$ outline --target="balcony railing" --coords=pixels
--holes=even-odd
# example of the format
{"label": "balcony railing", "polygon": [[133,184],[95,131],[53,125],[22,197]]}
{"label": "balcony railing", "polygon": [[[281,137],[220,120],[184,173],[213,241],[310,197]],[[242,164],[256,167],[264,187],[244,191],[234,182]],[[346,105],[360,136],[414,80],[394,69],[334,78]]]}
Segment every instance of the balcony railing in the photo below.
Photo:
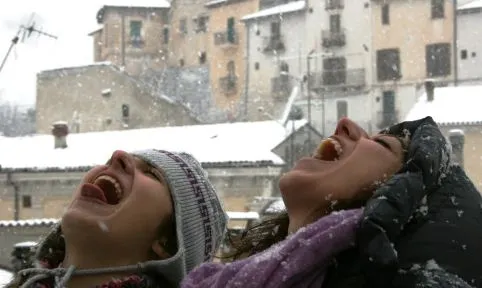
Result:
{"label": "balcony railing", "polygon": [[238,45],[238,34],[234,31],[231,32],[225,31],[221,32],[218,32],[214,34],[214,44],[218,46],[234,46]]}
{"label": "balcony railing", "polygon": [[227,95],[235,94],[237,91],[237,76],[228,75],[219,79],[219,86],[222,92]]}
{"label": "balcony railing", "polygon": [[271,79],[271,89],[272,95],[276,98],[282,98],[287,97],[291,94],[292,86],[290,80],[288,76],[280,75],[282,76],[275,77]]}
{"label": "balcony railing", "polygon": [[344,28],[339,31],[323,30],[322,33],[322,46],[326,48],[333,47],[337,46],[338,47],[344,46],[346,43],[346,34]]}
{"label": "balcony railing", "polygon": [[345,88],[355,88],[362,87],[366,86],[365,71],[364,67],[359,69],[339,70],[326,70],[320,73],[312,73],[309,80],[310,82],[310,86],[314,89],[326,88],[339,86]]}
{"label": "balcony railing", "polygon": [[264,51],[267,52],[273,52],[284,51],[285,47],[284,40],[282,35],[277,35],[275,36],[271,35],[273,36],[268,36],[263,38],[263,43]]}
{"label": "balcony railing", "polygon": [[325,10],[329,10],[342,9],[344,8],[344,0],[325,0]]}
{"label": "balcony railing", "polygon": [[398,110],[394,110],[392,111],[378,111],[377,114],[376,125],[377,123],[378,128],[382,129],[390,126],[399,122],[399,114]]}

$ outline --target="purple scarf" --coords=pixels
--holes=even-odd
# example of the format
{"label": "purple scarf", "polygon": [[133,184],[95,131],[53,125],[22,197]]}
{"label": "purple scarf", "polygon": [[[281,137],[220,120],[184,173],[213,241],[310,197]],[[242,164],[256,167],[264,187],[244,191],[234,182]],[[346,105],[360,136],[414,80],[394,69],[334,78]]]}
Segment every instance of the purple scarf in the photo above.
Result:
{"label": "purple scarf", "polygon": [[326,270],[332,259],[340,252],[354,246],[356,229],[362,214],[362,209],[335,212],[322,218],[297,232],[281,242],[262,252],[245,259],[226,264],[214,263],[205,263],[190,273],[184,280],[181,286],[183,288],[231,288],[236,287],[265,288],[296,287],[322,287]]}

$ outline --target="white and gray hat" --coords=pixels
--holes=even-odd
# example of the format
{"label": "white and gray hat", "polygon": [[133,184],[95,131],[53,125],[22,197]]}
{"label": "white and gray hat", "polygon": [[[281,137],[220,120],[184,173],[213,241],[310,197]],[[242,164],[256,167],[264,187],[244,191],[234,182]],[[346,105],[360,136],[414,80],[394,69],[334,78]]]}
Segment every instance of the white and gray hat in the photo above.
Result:
{"label": "white and gray hat", "polygon": [[162,171],[173,198],[178,249],[177,253],[170,258],[163,260],[151,261],[148,266],[156,269],[170,281],[177,284],[194,268],[203,262],[211,260],[220,246],[226,231],[228,219],[216,192],[200,163],[192,155],[185,153],[177,153],[159,150],[144,150],[131,153]]}

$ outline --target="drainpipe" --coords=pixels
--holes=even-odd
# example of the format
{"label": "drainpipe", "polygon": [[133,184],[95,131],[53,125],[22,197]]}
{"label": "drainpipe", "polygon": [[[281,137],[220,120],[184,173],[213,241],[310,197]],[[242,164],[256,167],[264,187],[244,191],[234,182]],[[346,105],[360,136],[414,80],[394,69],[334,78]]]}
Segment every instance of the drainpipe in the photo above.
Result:
{"label": "drainpipe", "polygon": [[246,46],[245,73],[245,81],[244,110],[244,115],[245,121],[248,121],[248,114],[249,82],[250,75],[249,72],[251,67],[250,66],[250,55],[249,51],[250,47],[250,27],[248,22],[245,22],[245,27],[246,31],[245,36],[246,34]]}
{"label": "drainpipe", "polygon": [[13,187],[14,191],[14,220],[17,221],[19,220],[20,201],[19,200],[19,189],[18,184],[13,181],[12,178],[12,172],[7,172],[7,185],[9,185]]}
{"label": "drainpipe", "polygon": [[454,75],[454,86],[458,86],[458,34],[458,2],[459,1],[455,0],[453,2],[454,7],[453,8],[453,55],[454,59],[453,61],[454,69],[453,67]]}

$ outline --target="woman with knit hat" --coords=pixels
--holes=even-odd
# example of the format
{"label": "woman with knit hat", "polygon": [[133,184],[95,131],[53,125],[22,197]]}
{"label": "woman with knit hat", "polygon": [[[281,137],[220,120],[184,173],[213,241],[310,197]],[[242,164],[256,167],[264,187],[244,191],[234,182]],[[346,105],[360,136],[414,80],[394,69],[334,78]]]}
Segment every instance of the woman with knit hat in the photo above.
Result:
{"label": "woman with knit hat", "polygon": [[237,256],[247,257],[229,264],[205,263],[188,275],[183,282],[182,288],[216,288],[247,287],[253,288],[308,287],[324,288],[391,287],[482,287],[482,197],[461,168],[451,162],[451,148],[431,117],[420,120],[400,123],[372,137],[349,119],[340,120],[333,136],[323,141],[313,157],[301,159],[291,171],[281,177],[280,186],[286,212],[249,229],[238,243]]}
{"label": "woman with knit hat", "polygon": [[202,262],[211,260],[220,245],[226,229],[227,218],[216,193],[200,164],[190,154],[155,150],[147,150],[130,153],[115,151],[107,163],[91,169],[85,176],[75,192],[71,203],[58,225],[39,245],[36,257],[37,263],[36,268],[21,270],[9,287],[164,287],[178,287],[183,277],[191,270]]}

